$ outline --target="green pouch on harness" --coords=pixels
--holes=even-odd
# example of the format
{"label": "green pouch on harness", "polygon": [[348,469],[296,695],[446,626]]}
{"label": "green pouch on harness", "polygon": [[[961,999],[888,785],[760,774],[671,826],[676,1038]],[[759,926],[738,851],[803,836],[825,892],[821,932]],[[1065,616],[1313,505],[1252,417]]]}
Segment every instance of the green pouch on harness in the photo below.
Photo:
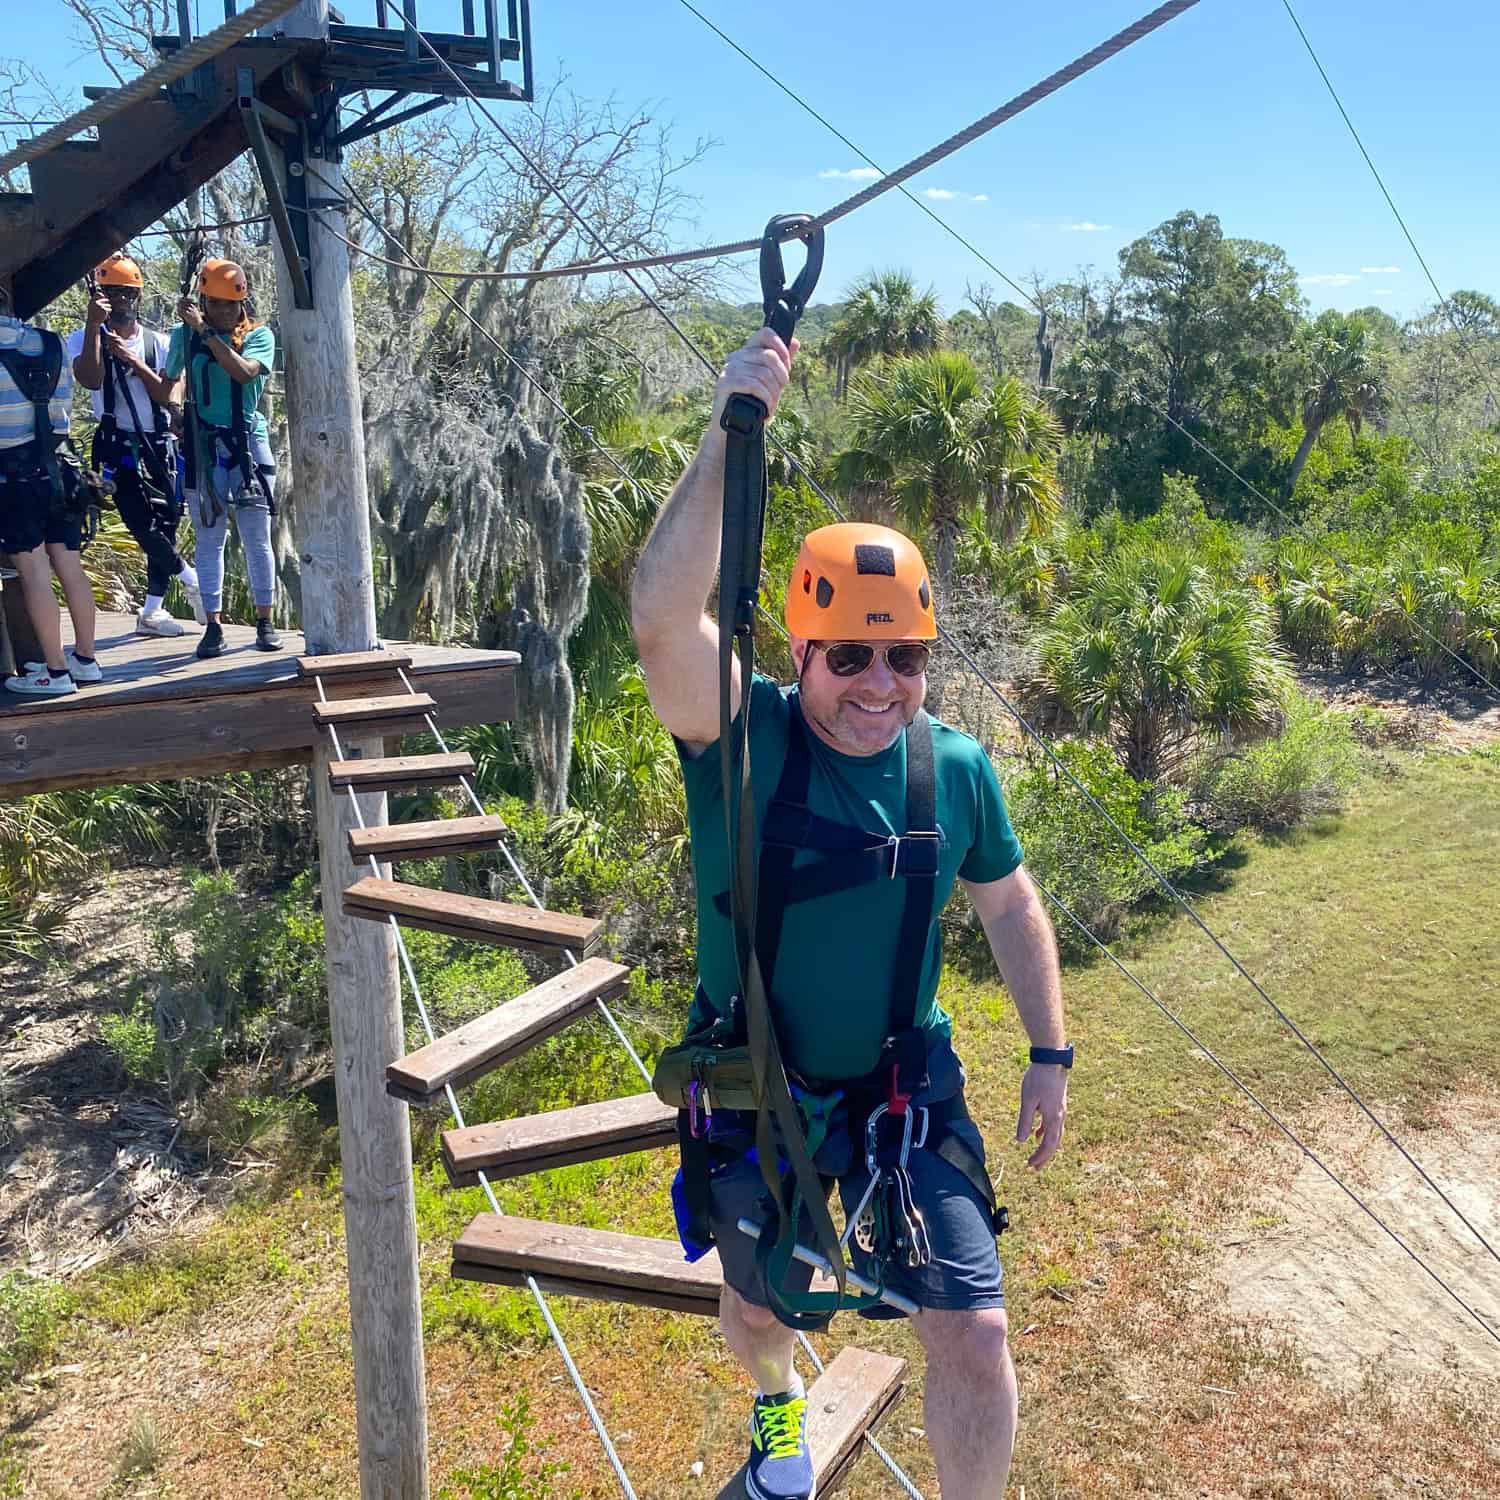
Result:
{"label": "green pouch on harness", "polygon": [[652,1087],[658,1098],[671,1107],[696,1113],[721,1108],[754,1112],[757,1107],[749,1046],[744,1045],[727,1047],[715,1045],[701,1038],[690,1038],[660,1054],[653,1074]]}

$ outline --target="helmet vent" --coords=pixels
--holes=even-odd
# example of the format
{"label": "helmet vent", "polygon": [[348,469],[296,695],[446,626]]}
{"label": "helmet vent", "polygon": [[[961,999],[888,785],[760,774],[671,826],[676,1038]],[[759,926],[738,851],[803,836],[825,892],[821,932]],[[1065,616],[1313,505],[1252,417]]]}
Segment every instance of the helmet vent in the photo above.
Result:
{"label": "helmet vent", "polygon": [[919,604],[924,611],[930,607],[931,596],[927,578],[924,577],[919,589]]}
{"label": "helmet vent", "polygon": [[810,570],[804,569],[803,576],[802,585],[804,593],[811,593],[811,575]]}
{"label": "helmet vent", "polygon": [[826,577],[820,577],[817,584],[816,599],[818,607],[826,609],[831,605],[834,595],[834,589]]}
{"label": "helmet vent", "polygon": [[896,577],[896,566],[894,550],[888,546],[876,544],[857,544],[855,548],[856,570],[858,574],[875,574]]}

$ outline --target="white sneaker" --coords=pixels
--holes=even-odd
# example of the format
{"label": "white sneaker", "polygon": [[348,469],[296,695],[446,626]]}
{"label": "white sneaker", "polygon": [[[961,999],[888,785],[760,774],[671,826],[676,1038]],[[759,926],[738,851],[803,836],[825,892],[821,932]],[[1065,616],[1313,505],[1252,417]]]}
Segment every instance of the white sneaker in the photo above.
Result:
{"label": "white sneaker", "polygon": [[23,675],[12,676],[5,679],[4,686],[8,691],[18,694],[36,696],[61,696],[75,693],[78,687],[67,671],[55,675],[43,664],[27,664],[27,669]]}
{"label": "white sneaker", "polygon": [[138,617],[136,630],[138,634],[166,637],[182,636],[186,632],[183,623],[165,611],[164,608],[158,607],[149,614],[142,612]]}
{"label": "white sneaker", "polygon": [[85,663],[78,658],[72,646],[65,648],[65,661],[69,674],[76,684],[99,683],[103,678],[103,672],[97,660]]}
{"label": "white sneaker", "polygon": [[206,626],[208,622],[207,613],[202,603],[201,591],[196,588],[183,584],[182,588],[191,606],[196,623],[201,626]]}

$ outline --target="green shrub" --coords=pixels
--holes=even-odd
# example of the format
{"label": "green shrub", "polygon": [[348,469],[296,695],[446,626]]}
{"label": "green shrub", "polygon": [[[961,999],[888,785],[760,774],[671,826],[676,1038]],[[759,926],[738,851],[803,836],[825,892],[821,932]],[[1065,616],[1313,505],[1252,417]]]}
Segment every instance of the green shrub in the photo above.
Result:
{"label": "green shrub", "polygon": [[137,1000],[130,1012],[101,1018],[100,1029],[104,1041],[130,1080],[137,1083],[153,1083],[159,1081],[163,1071],[158,1034],[149,1003],[142,998]]}
{"label": "green shrub", "polygon": [[508,1441],[498,1464],[483,1464],[476,1468],[456,1471],[438,1493],[437,1500],[555,1500],[560,1493],[555,1482],[570,1469],[569,1464],[545,1459],[546,1445],[534,1441],[529,1433],[533,1420],[526,1392],[522,1392],[510,1403],[503,1407],[497,1420]]}
{"label": "green shrub", "polygon": [[[1024,848],[1027,869],[1103,941],[1114,938],[1128,909],[1160,888],[1152,874],[1079,791],[1045,762],[1007,783],[1007,796],[1012,819]],[[1204,844],[1203,833],[1187,821],[1182,795],[1169,789],[1152,787],[1129,776],[1105,742],[1061,742],[1053,746],[1060,760],[1169,879],[1199,864]],[[1094,944],[1062,913],[1054,909],[1053,918],[1062,952],[1075,957],[1091,953]]]}
{"label": "green shrub", "polygon": [[73,1308],[73,1298],[60,1284],[13,1271],[0,1278],[0,1388],[43,1363],[52,1351],[64,1321]]}
{"label": "green shrub", "polygon": [[1345,714],[1332,711],[1300,693],[1289,701],[1285,729],[1276,737],[1231,753],[1211,752],[1195,768],[1191,798],[1199,817],[1217,831],[1231,832],[1247,826],[1266,831],[1286,831],[1312,816],[1340,811],[1361,771],[1355,726]]}

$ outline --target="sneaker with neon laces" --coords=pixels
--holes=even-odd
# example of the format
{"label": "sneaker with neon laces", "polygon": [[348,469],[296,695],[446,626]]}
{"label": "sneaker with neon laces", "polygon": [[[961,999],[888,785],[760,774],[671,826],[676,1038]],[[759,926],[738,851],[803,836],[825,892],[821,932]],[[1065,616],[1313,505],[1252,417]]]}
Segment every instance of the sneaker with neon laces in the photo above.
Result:
{"label": "sneaker with neon laces", "polygon": [[65,650],[65,664],[74,682],[80,684],[96,683],[102,681],[104,674],[97,660],[92,658],[86,661],[79,657],[73,647],[69,646]]}
{"label": "sneaker with neon laces", "polygon": [[812,1500],[815,1478],[807,1435],[807,1399],[800,1382],[793,1390],[777,1395],[756,1397],[751,1418],[751,1450],[745,1477],[745,1490],[752,1500]]}
{"label": "sneaker with neon laces", "polygon": [[24,673],[8,677],[4,681],[4,688],[13,693],[30,696],[63,696],[77,692],[77,686],[67,671],[53,673],[45,664],[27,663]]}
{"label": "sneaker with neon laces", "polygon": [[183,623],[171,615],[163,607],[158,607],[149,613],[143,611],[138,616],[136,630],[137,634],[167,637],[182,636],[186,632]]}

